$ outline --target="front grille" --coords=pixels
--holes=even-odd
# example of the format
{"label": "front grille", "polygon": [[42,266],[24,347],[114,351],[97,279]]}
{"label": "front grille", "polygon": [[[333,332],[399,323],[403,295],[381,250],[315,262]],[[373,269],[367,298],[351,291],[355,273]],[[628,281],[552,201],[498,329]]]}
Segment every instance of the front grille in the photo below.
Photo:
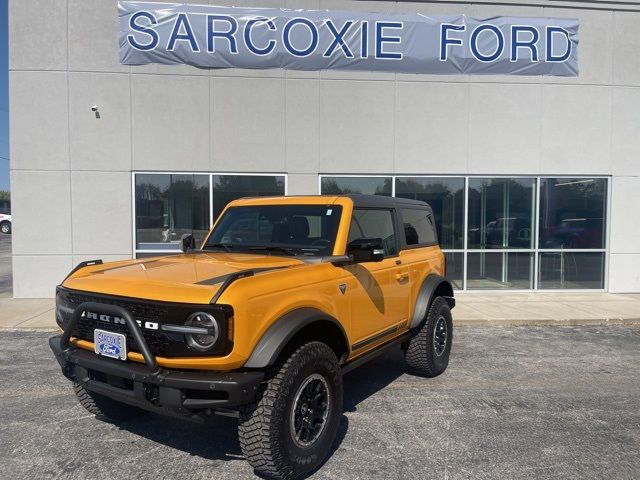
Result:
{"label": "front grille", "polygon": [[126,309],[132,315],[134,319],[142,321],[165,322],[167,314],[167,309],[161,305],[150,303],[144,303],[119,299],[105,296],[96,296],[85,294],[81,294],[73,292],[66,292],[65,298],[74,308],[84,302],[94,302],[103,304],[116,305]]}
{"label": "front grille", "polygon": [[[67,303],[70,307],[75,308],[83,302],[93,302],[119,306],[129,311],[134,319],[141,321],[144,326],[145,321],[155,322],[161,324],[165,321],[167,314],[167,309],[159,305],[141,303],[100,296],[100,297],[72,292],[65,292],[64,296]],[[94,329],[101,329],[126,335],[127,351],[141,352],[127,325],[119,324],[81,317],[71,334],[77,338],[94,342]],[[164,333],[140,329],[153,355],[164,356],[168,354],[169,341]]]}
{"label": "front grille", "polygon": [[[218,356],[228,354],[234,344],[228,337],[229,324],[233,316],[233,309],[227,305],[208,305],[177,303],[132,299],[72,290],[61,287],[57,287],[57,303],[61,308],[57,309],[57,322],[63,328],[71,318],[74,311],[82,303],[91,302],[107,305],[115,305],[126,309],[137,323],[142,325],[141,332],[153,355],[166,357],[203,356],[203,353],[189,348],[184,333],[149,329],[144,327],[146,322],[151,322],[160,326],[168,324],[183,325],[189,315],[195,311],[205,311],[215,315],[220,324],[220,340],[206,354],[212,356]],[[126,335],[127,351],[141,352],[127,325],[81,316],[71,333],[73,337],[93,342],[95,328]]]}

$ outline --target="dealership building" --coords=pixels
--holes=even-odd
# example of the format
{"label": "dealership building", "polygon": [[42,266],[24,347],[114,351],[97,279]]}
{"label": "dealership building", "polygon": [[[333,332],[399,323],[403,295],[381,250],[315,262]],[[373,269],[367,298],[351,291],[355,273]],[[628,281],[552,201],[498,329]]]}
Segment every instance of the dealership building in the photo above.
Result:
{"label": "dealership building", "polygon": [[570,18],[579,20],[579,76],[506,75],[434,75],[383,71],[202,68],[186,65],[125,65],[120,62],[118,12],[116,0],[10,0],[10,133],[13,230],[13,284],[15,297],[53,297],[55,287],[76,264],[88,259],[117,260],[178,252],[180,235],[193,232],[200,240],[228,201],[242,196],[365,193],[426,200],[434,210],[441,245],[447,255],[448,275],[458,289],[469,291],[585,291],[640,292],[640,34],[640,4],[620,1],[443,2],[433,1],[274,0],[210,1],[211,5],[364,12],[384,14],[465,15],[481,20],[499,16]]}

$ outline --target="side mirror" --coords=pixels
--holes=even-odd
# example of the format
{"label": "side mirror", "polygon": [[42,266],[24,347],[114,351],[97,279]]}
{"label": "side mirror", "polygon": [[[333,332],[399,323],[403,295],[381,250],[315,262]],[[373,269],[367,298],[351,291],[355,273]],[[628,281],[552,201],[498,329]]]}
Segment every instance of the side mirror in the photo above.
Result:
{"label": "side mirror", "polygon": [[186,253],[190,250],[194,250],[195,248],[195,239],[193,235],[191,234],[184,234],[181,238],[181,252]]}
{"label": "side mirror", "polygon": [[381,262],[384,258],[384,251],[382,239],[378,238],[360,238],[350,242],[347,246],[347,255],[352,255],[354,263],[373,262]]}

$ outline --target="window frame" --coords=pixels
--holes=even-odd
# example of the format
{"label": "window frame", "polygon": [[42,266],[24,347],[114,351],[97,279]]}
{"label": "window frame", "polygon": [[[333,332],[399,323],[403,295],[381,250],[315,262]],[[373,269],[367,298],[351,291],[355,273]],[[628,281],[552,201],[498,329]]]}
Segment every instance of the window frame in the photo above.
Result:
{"label": "window frame", "polygon": [[132,243],[132,258],[142,258],[137,255],[139,254],[145,257],[156,255],[170,255],[180,253],[179,247],[175,249],[145,249],[137,248],[137,240],[136,221],[137,217],[136,204],[136,175],[201,175],[209,177],[209,219],[210,223],[208,231],[203,238],[206,240],[217,218],[213,218],[213,176],[248,176],[271,177],[283,177],[284,181],[284,196],[288,195],[288,173],[283,173],[241,172],[219,172],[197,171],[152,171],[142,170],[131,172],[131,208],[132,214],[131,221],[132,231],[131,235]]}

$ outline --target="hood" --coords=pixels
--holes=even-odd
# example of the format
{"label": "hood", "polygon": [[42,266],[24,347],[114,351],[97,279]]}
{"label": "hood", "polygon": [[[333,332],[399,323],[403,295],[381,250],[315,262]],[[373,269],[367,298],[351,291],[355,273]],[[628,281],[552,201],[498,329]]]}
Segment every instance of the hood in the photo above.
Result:
{"label": "hood", "polygon": [[229,275],[241,271],[254,270],[257,275],[265,274],[272,270],[304,265],[303,261],[292,258],[265,255],[224,253],[215,253],[186,254],[142,259],[96,265],[80,269],[62,283],[64,287],[71,289],[119,296],[171,302],[192,303],[208,303]]}

